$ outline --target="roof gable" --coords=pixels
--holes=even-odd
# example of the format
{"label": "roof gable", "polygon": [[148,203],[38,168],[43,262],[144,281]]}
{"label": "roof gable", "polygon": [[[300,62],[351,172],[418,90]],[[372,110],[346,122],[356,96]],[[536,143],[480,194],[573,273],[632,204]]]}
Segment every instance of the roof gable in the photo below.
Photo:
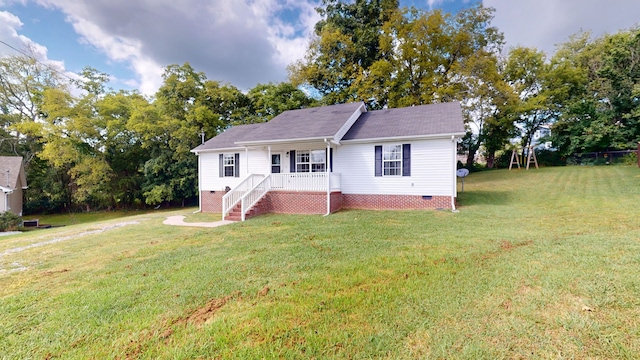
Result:
{"label": "roof gable", "polygon": [[198,152],[208,150],[225,149],[238,148],[241,147],[235,143],[248,139],[253,131],[260,129],[267,125],[269,123],[260,123],[256,124],[238,125],[231,127],[192,150],[194,152]]}
{"label": "roof gable", "polygon": [[0,186],[8,188],[12,190],[16,189],[18,187],[25,189],[27,188],[26,179],[23,166],[23,161],[22,157],[16,156],[0,156]]}
{"label": "roof gable", "polygon": [[372,111],[365,113],[360,117],[343,138],[343,140],[359,140],[389,138],[424,137],[442,135],[460,135],[465,133],[461,107],[457,101],[448,103],[443,103]]}
{"label": "roof gable", "polygon": [[285,111],[271,120],[258,132],[253,133],[249,138],[239,142],[244,144],[278,142],[302,140],[328,138],[333,139],[356,112],[366,111],[362,102],[358,102],[319,107]]}

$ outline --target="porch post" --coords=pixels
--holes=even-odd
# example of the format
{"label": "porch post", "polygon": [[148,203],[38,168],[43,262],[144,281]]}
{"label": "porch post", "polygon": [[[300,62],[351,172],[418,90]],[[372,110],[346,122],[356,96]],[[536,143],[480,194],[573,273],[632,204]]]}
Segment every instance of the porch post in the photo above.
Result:
{"label": "porch post", "polygon": [[327,191],[327,211],[326,215],[329,215],[331,211],[331,202],[330,195],[331,191],[330,184],[330,160],[330,142],[327,141],[327,139],[324,139],[327,145],[326,155],[325,162],[325,169],[327,180],[326,179]]}

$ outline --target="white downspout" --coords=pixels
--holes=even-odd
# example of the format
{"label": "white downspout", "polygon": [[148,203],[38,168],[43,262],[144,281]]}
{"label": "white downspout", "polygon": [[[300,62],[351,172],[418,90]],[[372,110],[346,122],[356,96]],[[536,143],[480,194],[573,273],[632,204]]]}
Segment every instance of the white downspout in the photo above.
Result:
{"label": "white downspout", "polygon": [[330,184],[330,177],[331,175],[330,170],[331,158],[330,143],[325,137],[324,141],[327,145],[326,159],[325,169],[327,177],[327,211],[325,215],[326,216],[330,215],[331,211],[331,206],[330,195],[331,191]]}
{"label": "white downspout", "polygon": [[202,174],[201,158],[197,152],[195,153],[198,158],[198,187],[199,207],[197,211],[198,212],[202,212],[202,177],[201,172]]}
{"label": "white downspout", "polygon": [[457,191],[457,181],[455,168],[457,163],[456,158],[457,160],[456,153],[457,153],[456,148],[456,139],[454,135],[450,138],[452,139],[453,147],[453,169],[454,167],[453,176],[453,185],[451,199],[452,212],[458,212],[458,211],[455,206],[455,198]]}

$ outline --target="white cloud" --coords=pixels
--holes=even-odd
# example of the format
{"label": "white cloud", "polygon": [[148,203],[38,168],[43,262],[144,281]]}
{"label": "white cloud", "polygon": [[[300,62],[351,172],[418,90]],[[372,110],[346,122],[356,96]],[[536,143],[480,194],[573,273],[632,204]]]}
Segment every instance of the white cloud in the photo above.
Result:
{"label": "white cloud", "polygon": [[59,61],[48,59],[48,49],[44,46],[33,41],[19,32],[23,25],[22,21],[15,15],[6,11],[0,11],[0,40],[7,44],[0,44],[0,56],[28,55],[34,58],[41,63],[45,64],[50,68],[70,78],[77,78],[76,74],[65,71],[64,61]]}
{"label": "white cloud", "polygon": [[626,29],[639,24],[640,2],[627,0],[548,0],[526,1],[500,0],[484,0],[483,5],[496,8],[493,24],[504,32],[508,47],[522,46],[535,47],[546,52],[550,55],[555,52],[555,46],[568,40],[569,36],[580,31],[591,31],[593,36],[597,37],[607,33],[615,33],[622,29]]}
{"label": "white cloud", "polygon": [[[243,0],[184,0],[179,2],[172,0],[98,0],[88,1],[66,0],[33,0],[42,6],[58,9],[64,13],[84,42],[90,44],[106,55],[110,60],[128,65],[136,74],[136,82],[144,93],[153,93],[161,84],[161,73],[164,66],[189,62],[195,70],[205,72],[210,79],[226,81],[246,91],[258,83],[286,80],[286,65],[302,57],[314,25],[319,18],[314,9],[318,4],[317,0]],[[286,18],[281,14],[296,14]]]}

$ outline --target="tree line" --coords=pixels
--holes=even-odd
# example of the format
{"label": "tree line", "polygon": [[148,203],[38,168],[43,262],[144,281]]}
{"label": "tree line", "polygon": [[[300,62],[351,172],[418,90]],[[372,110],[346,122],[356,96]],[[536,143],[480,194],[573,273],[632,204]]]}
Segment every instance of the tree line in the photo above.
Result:
{"label": "tree line", "polygon": [[504,35],[491,23],[494,10],[478,4],[454,14],[400,7],[397,0],[359,0],[347,3],[336,0],[324,0],[317,10],[322,15],[303,59],[289,65],[289,82],[259,85],[244,93],[234,86],[210,79],[187,64],[166,66],[160,89],[150,98],[138,92],[106,89],[109,75],[88,67],[73,81],[24,54],[0,58],[0,153],[24,157],[30,189],[26,191],[25,212],[142,207],[167,203],[181,203],[197,197],[197,158],[188,151],[200,143],[203,135],[209,138],[234,125],[267,121],[285,110],[363,100],[371,110],[452,101],[461,102],[468,132],[460,145],[467,154],[467,165],[472,165],[477,153],[484,153],[488,167],[493,167],[496,156],[505,150],[512,138],[519,136],[525,148],[541,125],[553,124],[551,140],[561,156],[585,152],[633,148],[640,139],[640,28],[634,28],[595,38],[584,32],[571,37],[550,56],[535,48],[517,47],[504,50]]}

